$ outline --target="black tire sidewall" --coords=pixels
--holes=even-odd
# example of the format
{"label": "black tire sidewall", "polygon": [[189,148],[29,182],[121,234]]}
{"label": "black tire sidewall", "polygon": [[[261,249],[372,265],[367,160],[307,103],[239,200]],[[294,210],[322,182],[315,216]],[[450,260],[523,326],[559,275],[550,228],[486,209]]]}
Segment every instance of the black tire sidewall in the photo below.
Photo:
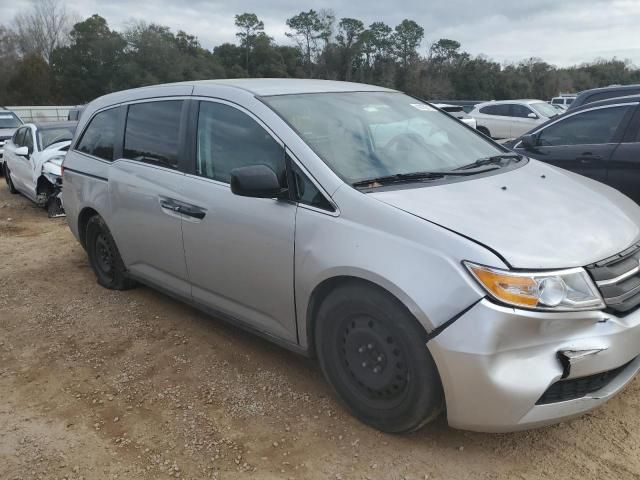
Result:
{"label": "black tire sidewall", "polygon": [[[114,240],[106,224],[100,216],[95,216],[89,219],[86,229],[86,244],[88,257],[93,270],[96,275],[98,283],[104,287],[110,289],[121,290],[133,287],[134,282],[127,277],[125,268]],[[108,275],[99,267],[97,259],[96,245],[96,241],[100,233],[108,244],[112,254],[112,274]]]}
{"label": "black tire sidewall", "polygon": [[5,166],[5,179],[7,183],[10,193],[14,194],[18,193],[17,189],[16,189],[10,176],[10,170]]}
{"label": "black tire sidewall", "polygon": [[[426,331],[400,302],[389,294],[378,288],[354,284],[342,287],[330,294],[320,306],[316,321],[316,349],[323,372],[338,395],[354,415],[365,423],[383,431],[391,433],[409,432],[417,429],[437,416],[443,409],[443,393],[437,369],[426,345]],[[406,390],[398,404],[390,408],[382,409],[366,404],[356,392],[357,388],[353,383],[347,370],[342,364],[339,352],[340,346],[340,329],[346,316],[364,314],[376,319],[398,339],[398,346],[403,349],[403,355],[407,364],[409,373]]]}

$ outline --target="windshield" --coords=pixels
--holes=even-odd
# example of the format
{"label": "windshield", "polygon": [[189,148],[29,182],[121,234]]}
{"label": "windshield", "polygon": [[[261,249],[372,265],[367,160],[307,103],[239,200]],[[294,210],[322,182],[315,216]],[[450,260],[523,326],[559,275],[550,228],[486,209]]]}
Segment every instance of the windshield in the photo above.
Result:
{"label": "windshield", "polygon": [[424,171],[449,171],[469,164],[480,158],[504,154],[498,147],[461,125],[449,115],[404,94],[391,92],[346,92],[341,93],[301,94],[265,97],[264,101],[287,121],[328,166],[347,183],[353,183],[373,178]]}
{"label": "windshield", "polygon": [[549,104],[545,102],[538,102],[536,103],[531,103],[530,106],[539,114],[545,117],[552,117],[558,114],[558,111],[554,107]]}
{"label": "windshield", "polygon": [[37,135],[39,148],[44,149],[55,143],[72,140],[75,130],[75,126],[70,126],[66,127],[62,127],[39,129]]}
{"label": "windshield", "polygon": [[0,129],[11,128],[16,128],[22,125],[22,121],[13,113],[0,113]]}

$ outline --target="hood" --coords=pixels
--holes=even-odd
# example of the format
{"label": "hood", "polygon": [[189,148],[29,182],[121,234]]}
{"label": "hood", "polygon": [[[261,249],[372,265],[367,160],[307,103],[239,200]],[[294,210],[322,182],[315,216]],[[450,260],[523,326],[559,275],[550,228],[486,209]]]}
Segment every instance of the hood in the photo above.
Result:
{"label": "hood", "polygon": [[587,178],[531,159],[526,165],[503,173],[442,185],[373,192],[369,194],[378,200],[468,237],[494,250],[514,268],[533,269],[549,269],[584,266],[614,255],[627,248],[640,237],[640,207],[628,198],[611,188]]}

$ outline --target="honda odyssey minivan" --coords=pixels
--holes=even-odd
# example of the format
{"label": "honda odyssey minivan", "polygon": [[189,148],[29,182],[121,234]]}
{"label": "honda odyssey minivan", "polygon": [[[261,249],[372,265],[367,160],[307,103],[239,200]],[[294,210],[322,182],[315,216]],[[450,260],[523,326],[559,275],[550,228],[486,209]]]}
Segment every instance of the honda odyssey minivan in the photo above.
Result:
{"label": "honda odyssey minivan", "polygon": [[285,79],[246,79],[179,83],[118,92],[97,99],[87,106],[63,166],[64,201],[70,228],[85,249],[100,284],[109,289],[127,289],[141,282],[261,335],[289,349],[317,358],[326,378],[346,407],[363,422],[389,433],[416,430],[445,411],[450,426],[479,431],[509,431],[551,424],[599,406],[621,390],[640,370],[640,206],[601,183],[510,152],[432,106],[396,91],[375,86],[329,81]]}

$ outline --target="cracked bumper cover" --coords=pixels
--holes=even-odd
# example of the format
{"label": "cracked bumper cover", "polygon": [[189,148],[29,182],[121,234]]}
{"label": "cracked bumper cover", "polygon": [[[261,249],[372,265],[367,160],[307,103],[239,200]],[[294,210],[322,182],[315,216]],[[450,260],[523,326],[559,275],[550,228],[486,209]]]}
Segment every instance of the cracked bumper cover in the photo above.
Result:
{"label": "cracked bumper cover", "polygon": [[[484,298],[428,343],[428,347],[437,364],[445,393],[448,423],[453,427],[471,430],[493,432],[512,431],[548,425],[579,415],[604,403],[622,389],[640,369],[640,309],[622,318],[601,311],[581,312],[534,312],[499,306]],[[584,377],[615,369],[627,365],[605,386],[580,398],[541,405],[535,405],[546,390],[557,381]],[[567,352],[572,358],[567,362]]]}

